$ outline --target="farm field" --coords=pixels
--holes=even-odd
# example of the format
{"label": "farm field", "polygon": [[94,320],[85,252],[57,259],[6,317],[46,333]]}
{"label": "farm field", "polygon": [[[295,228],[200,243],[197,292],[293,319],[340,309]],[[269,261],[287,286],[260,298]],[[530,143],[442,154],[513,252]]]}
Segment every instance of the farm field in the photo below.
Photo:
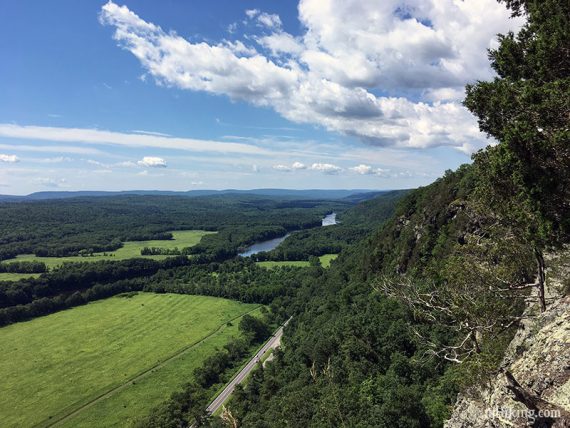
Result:
{"label": "farm field", "polygon": [[21,279],[30,278],[35,278],[40,276],[40,274],[28,273],[0,273],[0,281],[17,281]]}
{"label": "farm field", "polygon": [[[256,262],[258,266],[269,269],[277,267],[285,266],[302,267],[306,267],[310,266],[309,261],[264,261],[260,262]],[[319,257],[319,259],[323,268],[329,268],[331,261],[337,258],[339,254],[326,254]]]}
{"label": "farm field", "polygon": [[[140,293],[131,297],[118,296],[9,326],[0,329],[0,376],[3,380],[3,393],[0,399],[0,412],[5,427],[28,426],[48,426],[62,417],[74,413],[72,417],[62,421],[69,426],[110,426],[143,415],[189,379],[194,368],[232,337],[237,335],[238,317],[256,310],[260,305],[242,303],[214,297],[165,294]],[[235,318],[231,326],[226,323]]]}
{"label": "farm field", "polygon": [[44,262],[49,269],[58,267],[67,262],[93,262],[103,260],[123,260],[133,258],[142,257],[160,260],[170,257],[167,255],[161,255],[141,256],[141,250],[145,247],[154,247],[168,249],[191,247],[198,244],[203,236],[214,232],[199,230],[186,230],[182,231],[172,231],[173,240],[132,241],[124,242],[122,247],[113,252],[99,253],[95,253],[91,256],[49,257],[37,257],[32,254],[28,254],[20,255],[13,259],[6,260],[2,263],[8,263],[12,261],[37,261]]}

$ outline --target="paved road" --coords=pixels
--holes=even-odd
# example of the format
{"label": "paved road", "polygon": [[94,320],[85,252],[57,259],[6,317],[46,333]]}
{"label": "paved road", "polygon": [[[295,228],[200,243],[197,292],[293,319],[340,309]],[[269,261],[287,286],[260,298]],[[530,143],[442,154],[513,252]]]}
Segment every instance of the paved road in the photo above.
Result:
{"label": "paved road", "polygon": [[207,408],[207,413],[212,414],[218,410],[231,394],[237,385],[242,382],[253,369],[260,360],[263,355],[270,349],[274,349],[279,346],[284,327],[289,323],[290,319],[282,325],[266,343],[237,375],[228,384],[225,388],[212,402]]}

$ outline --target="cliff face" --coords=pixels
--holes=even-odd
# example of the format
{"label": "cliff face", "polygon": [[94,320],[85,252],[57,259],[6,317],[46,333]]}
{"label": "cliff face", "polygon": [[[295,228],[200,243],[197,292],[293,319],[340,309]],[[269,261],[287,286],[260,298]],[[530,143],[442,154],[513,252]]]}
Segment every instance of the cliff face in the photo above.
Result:
{"label": "cliff face", "polygon": [[549,305],[544,313],[540,314],[536,304],[530,304],[525,313],[528,318],[523,321],[516,335],[508,347],[498,375],[489,384],[467,392],[459,396],[450,419],[445,424],[446,428],[485,427],[570,427],[570,296],[568,290],[570,279],[570,251],[550,255],[547,285]]}

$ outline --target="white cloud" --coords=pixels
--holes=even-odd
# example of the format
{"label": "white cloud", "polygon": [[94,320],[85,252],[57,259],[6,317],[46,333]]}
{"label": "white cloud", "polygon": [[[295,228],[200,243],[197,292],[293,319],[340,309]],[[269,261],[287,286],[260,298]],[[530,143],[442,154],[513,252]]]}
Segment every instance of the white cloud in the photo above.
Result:
{"label": "white cloud", "polygon": [[67,180],[62,178],[60,179],[55,179],[47,177],[38,177],[33,180],[33,182],[40,185],[44,187],[54,188],[58,188],[67,187],[66,181]]}
{"label": "white cloud", "polygon": [[167,164],[165,160],[159,157],[146,156],[141,160],[136,163],[140,166],[157,168],[163,168],[167,167]]}
{"label": "white cloud", "polygon": [[238,24],[235,22],[229,25],[228,25],[227,29],[228,33],[232,34],[236,32],[238,27]]}
{"label": "white cloud", "polygon": [[339,167],[335,165],[326,163],[313,163],[310,168],[312,170],[318,171],[322,172],[326,174],[333,175],[337,174],[343,170]]}
{"label": "white cloud", "polygon": [[92,165],[100,167],[106,167],[106,165],[101,162],[95,160],[89,159],[86,162]]}
{"label": "white cloud", "polygon": [[300,162],[294,162],[291,168],[294,170],[299,170],[306,169],[307,167],[306,165]]}
{"label": "white cloud", "polygon": [[89,164],[103,169],[109,172],[116,168],[131,168],[139,166],[148,166],[142,163],[144,160],[138,162],[128,161],[123,161],[110,164],[91,159],[84,160]]}
{"label": "white cloud", "polygon": [[257,9],[249,9],[245,11],[246,16],[251,19],[252,19],[260,13],[261,12]]}
{"label": "white cloud", "polygon": [[349,169],[359,174],[364,175],[368,175],[373,173],[373,169],[371,166],[363,164],[360,164],[360,165],[350,168]]}
{"label": "white cloud", "polygon": [[496,33],[518,28],[522,20],[510,20],[508,11],[494,0],[408,0],[404,8],[400,0],[300,0],[299,19],[306,32],[299,39],[280,29],[280,20],[256,9],[245,11],[248,17],[273,29],[271,34],[253,39],[274,57],[275,62],[249,47],[246,54],[237,42],[213,44],[203,42],[193,43],[140,18],[125,6],[121,7],[110,1],[102,7],[101,22],[115,28],[114,38],[140,60],[146,72],[160,84],[189,90],[228,95],[232,100],[243,100],[258,106],[268,106],[292,122],[318,124],[329,130],[358,137],[373,145],[419,148],[444,146],[477,148],[487,144],[485,136],[479,132],[475,118],[457,101],[465,83],[492,76],[485,50],[494,43]]}
{"label": "white cloud", "polygon": [[12,155],[0,154],[0,162],[9,163],[14,163],[19,162],[19,158],[15,155]]}
{"label": "white cloud", "polygon": [[291,171],[291,167],[290,167],[286,165],[280,164],[276,164],[278,165],[273,165],[272,168],[278,171],[284,172],[288,172]]}
{"label": "white cloud", "polygon": [[137,166],[137,165],[135,162],[131,161],[123,161],[115,164],[114,166],[118,167],[127,168],[131,168]]}
{"label": "white cloud", "polygon": [[[141,134],[116,132],[93,129],[31,126],[23,126],[11,124],[0,124],[0,137],[17,138],[21,139],[40,140],[94,144],[127,146],[132,147],[152,147],[166,149],[176,149],[188,151],[228,153],[238,153],[254,155],[267,153],[267,151],[256,146],[240,143],[212,141]],[[78,152],[88,149],[74,148]],[[45,151],[54,151],[44,147]],[[36,151],[43,151],[37,147]]]}
{"label": "white cloud", "polygon": [[276,33],[273,33],[269,35],[255,38],[256,42],[265,48],[271,51],[271,55],[288,54],[300,54],[304,48],[302,42],[291,35],[283,32]]}
{"label": "white cloud", "polygon": [[41,160],[40,162],[45,163],[60,163],[69,162],[73,161],[73,159],[69,157],[66,157],[60,156],[58,157],[46,158]]}
{"label": "white cloud", "polygon": [[275,14],[261,13],[257,16],[257,20],[259,24],[266,27],[270,29],[277,29],[281,28],[282,24],[280,17]]}
{"label": "white cloud", "polygon": [[374,175],[383,176],[385,177],[389,175],[389,171],[384,169],[378,168],[373,168],[372,166],[364,164],[361,164],[354,167],[348,168],[352,171],[358,174],[363,175]]}
{"label": "white cloud", "polygon": [[171,137],[171,135],[169,134],[159,132],[140,130],[132,130],[133,133],[141,134],[146,135],[158,136],[167,137]]}
{"label": "white cloud", "polygon": [[15,150],[28,152],[51,153],[61,153],[84,154],[102,154],[99,150],[91,148],[78,147],[68,146],[39,146],[27,145],[13,144],[15,145],[7,144],[0,144],[0,149],[7,150]]}

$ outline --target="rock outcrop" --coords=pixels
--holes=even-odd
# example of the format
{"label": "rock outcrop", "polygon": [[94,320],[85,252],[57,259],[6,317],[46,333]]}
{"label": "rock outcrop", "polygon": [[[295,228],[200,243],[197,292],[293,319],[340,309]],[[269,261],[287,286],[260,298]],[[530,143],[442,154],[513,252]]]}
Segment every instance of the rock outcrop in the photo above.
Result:
{"label": "rock outcrop", "polygon": [[445,428],[532,427],[570,427],[570,296],[568,292],[570,277],[570,252],[564,252],[550,258],[551,267],[548,272],[547,288],[549,305],[544,313],[540,313],[536,304],[529,305],[525,313],[527,317],[522,321],[519,329],[507,350],[497,377],[488,384],[466,392],[458,397],[452,416],[445,424]]}

